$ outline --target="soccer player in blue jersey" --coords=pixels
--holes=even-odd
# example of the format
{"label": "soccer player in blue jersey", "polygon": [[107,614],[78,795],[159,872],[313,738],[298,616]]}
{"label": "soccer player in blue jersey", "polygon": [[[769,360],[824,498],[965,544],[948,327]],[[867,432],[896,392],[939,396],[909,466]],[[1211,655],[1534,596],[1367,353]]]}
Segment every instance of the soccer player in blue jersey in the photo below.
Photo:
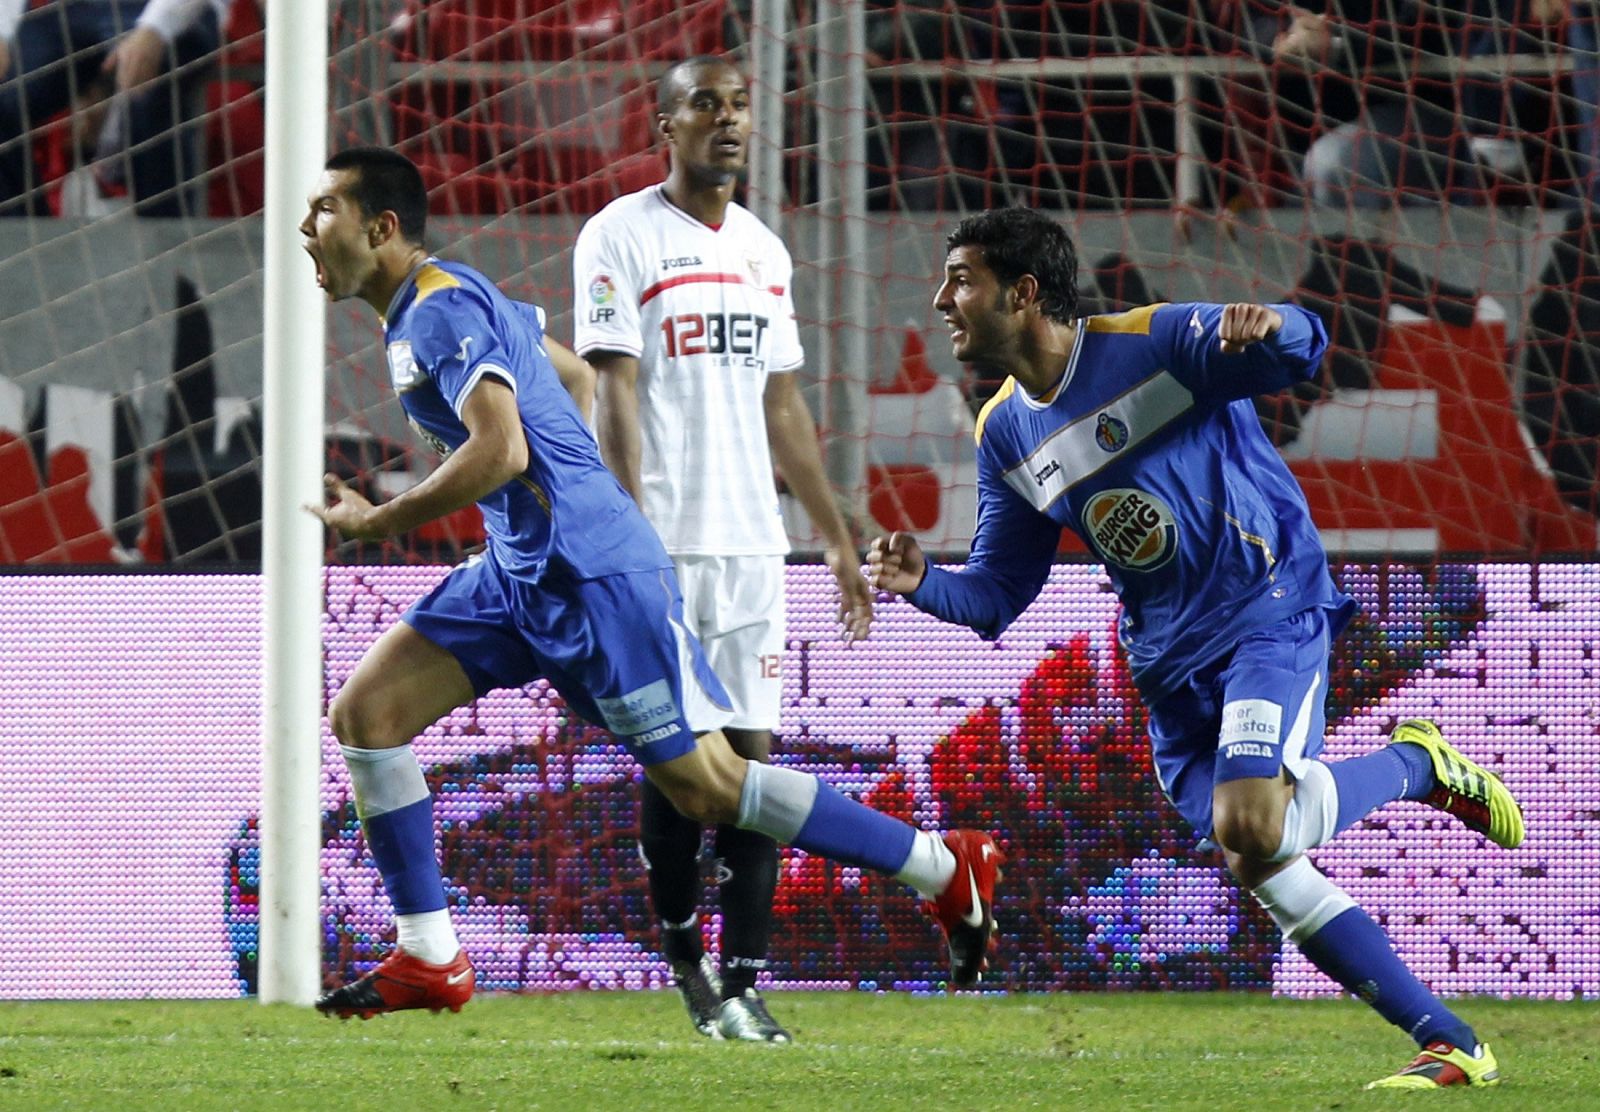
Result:
{"label": "soccer player in blue jersey", "polygon": [[1124,607],[1119,636],[1148,711],[1154,762],[1163,789],[1193,829],[1222,848],[1228,867],[1309,960],[1419,1042],[1418,1058],[1374,1087],[1401,1088],[1496,1084],[1499,1070],[1489,1048],[1399,961],[1382,929],[1303,855],[1389,801],[1412,798],[1439,807],[1506,848],[1523,840],[1521,811],[1499,780],[1452,748],[1429,721],[1402,722],[1385,748],[1355,759],[1320,762],[1329,647],[1355,607],[1334,585],[1302,491],[1260,428],[1250,399],[1312,377],[1328,344],[1320,319],[1293,304],[1170,304],[1077,320],[1076,249],[1062,225],[1035,212],[1008,208],[968,217],[948,236],[945,275],[933,302],[951,331],[953,354],[1005,383],[977,418],[979,501],[975,538],[965,568],[954,572],[930,566],[912,537],[877,538],[869,548],[869,578],[927,612],[996,639],[1041,590],[1064,527],[1073,530],[1100,556]]}
{"label": "soccer player in blue jersey", "polygon": [[690,698],[728,708],[728,698],[685,626],[672,562],[642,513],[601,461],[595,441],[562,383],[592,389],[593,371],[543,334],[541,313],[508,299],[475,269],[434,258],[422,247],[428,201],[417,167],[386,148],[355,148],[332,156],[311,195],[300,231],[329,299],[360,298],[380,314],[392,382],[414,427],[445,459],[426,480],[377,506],[331,475],[324,505],[306,507],[343,536],[377,540],[476,503],[483,512],[488,545],[409,609],[370,649],[329,707],[330,724],[343,749],[368,845],[396,913],[398,945],[372,973],[324,995],[317,1008],[342,1018],[412,1008],[458,1010],[472,994],[476,975],[449,922],[434,841],[431,798],[410,739],[447,712],[491,690],[548,678],[578,714],[612,731],[676,808],[699,823],[735,823],[813,853],[896,876],[923,895],[948,935],[954,983],[971,984],[986,964],[999,853],[989,836],[973,831],[923,832],[841,795],[813,776],[737,757],[719,729],[694,735],[683,712]]}

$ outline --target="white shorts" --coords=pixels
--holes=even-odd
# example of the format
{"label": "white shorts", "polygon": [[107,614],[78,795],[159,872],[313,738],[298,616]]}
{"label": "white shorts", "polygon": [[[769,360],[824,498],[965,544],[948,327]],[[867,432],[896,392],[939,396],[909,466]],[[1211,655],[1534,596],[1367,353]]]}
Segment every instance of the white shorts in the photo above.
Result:
{"label": "white shorts", "polygon": [[782,556],[675,556],[674,561],[684,604],[685,623],[701,642],[709,664],[732,698],[734,714],[730,721],[723,710],[697,698],[685,684],[685,715],[691,728],[698,732],[726,725],[739,729],[776,730],[780,724],[782,687],[781,668],[785,642],[786,606],[784,587],[785,562]]}

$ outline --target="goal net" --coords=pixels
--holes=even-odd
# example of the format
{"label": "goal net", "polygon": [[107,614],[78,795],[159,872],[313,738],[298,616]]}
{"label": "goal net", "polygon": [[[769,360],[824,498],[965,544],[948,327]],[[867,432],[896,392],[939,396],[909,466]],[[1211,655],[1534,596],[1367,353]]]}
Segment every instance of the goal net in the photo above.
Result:
{"label": "goal net", "polygon": [[[1600,419],[1600,245],[1591,222],[1600,79],[1590,7],[1520,1],[1373,6],[1373,15],[1315,27],[1263,3],[684,0],[347,0],[335,8],[329,70],[334,144],[393,144],[421,165],[432,198],[431,245],[548,309],[554,338],[572,339],[571,246],[585,219],[612,198],[663,180],[653,84],[674,60],[710,52],[740,59],[756,92],[755,177],[741,196],[788,241],[807,365],[801,373],[838,495],[863,538],[901,529],[958,562],[975,525],[974,416],[1001,385],[956,362],[932,301],[948,233],[965,214],[1014,203],[1058,214],[1078,242],[1082,313],[1112,313],[1156,301],[1294,301],[1323,317],[1334,346],[1315,380],[1256,409],[1306,494],[1341,585],[1362,607],[1329,675],[1329,754],[1361,753],[1404,716],[1441,717],[1464,748],[1514,779],[1558,759],[1572,778],[1530,807],[1528,860],[1490,855],[1467,877],[1451,865],[1479,843],[1420,807],[1397,807],[1324,854],[1321,864],[1361,902],[1388,909],[1400,948],[1439,990],[1557,995],[1600,992],[1594,954],[1547,875],[1578,866],[1560,847],[1600,805],[1599,754],[1582,722],[1594,640]],[[1,710],[47,675],[98,724],[76,733],[45,713],[0,715],[0,877],[73,878],[49,921],[65,945],[105,929],[85,907],[106,897],[140,908],[146,887],[181,905],[194,956],[129,977],[109,956],[87,977],[57,975],[70,953],[0,951],[0,995],[222,994],[255,988],[258,934],[257,737],[246,658],[260,548],[262,14],[261,0],[233,0],[219,51],[186,69],[186,216],[141,217],[72,106],[40,125],[28,154],[50,215],[0,222],[0,521]],[[840,647],[815,532],[787,492],[782,506],[795,548],[780,760],[923,826],[996,828],[1011,845],[996,984],[1013,988],[1270,986],[1288,992],[1328,992],[1167,806],[1149,764],[1144,716],[1114,635],[1117,611],[1094,555],[1069,538],[1041,602],[995,647],[886,601],[867,645]],[[421,738],[454,916],[486,989],[659,986],[665,983],[635,847],[637,769],[542,682],[454,713]],[[785,852],[770,978],[780,985],[933,989],[943,980],[936,936],[898,885]],[[139,759],[155,799],[202,815],[134,882],[98,894],[82,845],[45,834],[61,793],[40,773],[88,739]],[[378,500],[408,488],[434,465],[395,405],[371,312],[337,304],[328,311],[326,465]],[[329,543],[324,645],[330,698],[379,631],[484,537],[474,509],[382,543]],[[323,736],[324,974],[334,981],[368,969],[391,942],[389,908],[367,855],[335,742]],[[172,693],[178,667],[213,669],[210,695]],[[705,933],[719,937],[708,840]],[[156,938],[165,903],[130,918]],[[0,886],[0,929],[25,921]],[[85,630],[113,629],[84,660]],[[196,737],[216,761],[192,773]],[[114,791],[85,806],[119,816]],[[106,819],[130,840],[149,831]]]}

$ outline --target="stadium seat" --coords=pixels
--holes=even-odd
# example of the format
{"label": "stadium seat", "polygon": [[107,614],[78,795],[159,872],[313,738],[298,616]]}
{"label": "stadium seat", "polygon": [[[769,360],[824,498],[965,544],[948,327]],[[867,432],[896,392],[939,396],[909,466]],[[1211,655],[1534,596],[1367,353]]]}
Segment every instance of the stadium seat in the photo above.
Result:
{"label": "stadium seat", "polygon": [[256,0],[235,0],[230,9],[217,62],[217,75],[204,90],[205,127],[204,131],[205,163],[210,169],[207,185],[207,210],[212,217],[252,215],[264,207],[264,98],[262,94],[260,73],[265,61],[264,18]]}
{"label": "stadium seat", "polygon": [[26,439],[6,430],[0,430],[0,559],[9,564],[48,562],[40,559],[57,547],[56,537],[33,452]]}
{"label": "stadium seat", "polygon": [[59,539],[53,562],[77,564],[109,564],[113,562],[113,542],[111,536],[90,505],[90,467],[88,454],[81,448],[69,445],[57,449],[50,454],[45,498],[46,508]]}
{"label": "stadium seat", "polygon": [[886,530],[922,532],[932,529],[940,519],[941,482],[933,470],[920,464],[869,465],[868,472],[868,509],[875,521]]}
{"label": "stadium seat", "polygon": [[1454,325],[1427,319],[1392,321],[1374,361],[1376,384],[1381,390],[1436,398],[1436,433],[1414,453],[1355,453],[1358,458],[1292,458],[1290,464],[1311,505],[1316,522],[1333,547],[1426,553],[1454,552],[1593,551],[1597,535],[1594,519],[1562,501],[1521,425],[1506,371],[1505,321],[1481,317],[1471,325]]}
{"label": "stadium seat", "polygon": [[212,217],[245,216],[260,212],[264,206],[264,98],[257,83],[242,81],[213,81],[206,90],[207,118],[205,132],[207,164],[211,169],[207,186],[207,209]]}

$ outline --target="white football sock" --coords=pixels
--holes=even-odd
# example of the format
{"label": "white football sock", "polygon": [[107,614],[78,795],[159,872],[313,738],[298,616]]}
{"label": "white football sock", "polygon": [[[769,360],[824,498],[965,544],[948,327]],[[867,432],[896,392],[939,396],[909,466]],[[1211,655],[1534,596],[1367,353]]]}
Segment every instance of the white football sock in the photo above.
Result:
{"label": "white football sock", "polygon": [[1278,926],[1284,937],[1298,946],[1335,918],[1356,905],[1351,897],[1315,868],[1308,858],[1301,857],[1254,888],[1252,893]]}
{"label": "white football sock", "polygon": [[911,852],[895,878],[915,889],[923,899],[933,900],[947,888],[956,870],[956,859],[940,835],[927,831],[918,831]]}
{"label": "white football sock", "polygon": [[434,911],[396,916],[398,949],[431,964],[447,964],[455,958],[461,948],[446,908]]}

